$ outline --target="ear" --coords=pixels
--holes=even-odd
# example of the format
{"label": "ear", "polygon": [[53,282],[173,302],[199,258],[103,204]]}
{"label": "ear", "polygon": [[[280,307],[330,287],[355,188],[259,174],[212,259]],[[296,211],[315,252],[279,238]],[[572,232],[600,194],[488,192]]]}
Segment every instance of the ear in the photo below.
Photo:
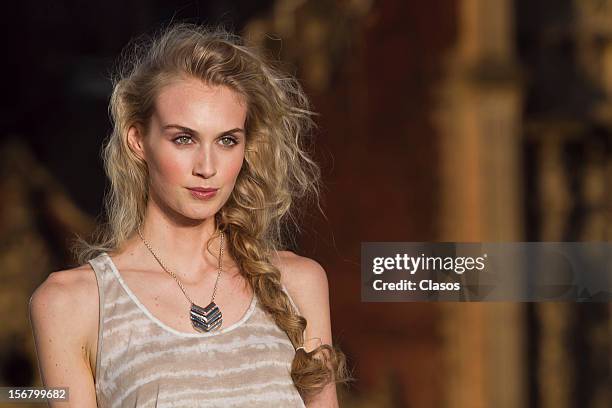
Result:
{"label": "ear", "polygon": [[128,146],[136,156],[146,162],[146,158],[144,146],[144,139],[142,131],[140,127],[136,125],[132,125],[128,130],[127,135],[127,140]]}

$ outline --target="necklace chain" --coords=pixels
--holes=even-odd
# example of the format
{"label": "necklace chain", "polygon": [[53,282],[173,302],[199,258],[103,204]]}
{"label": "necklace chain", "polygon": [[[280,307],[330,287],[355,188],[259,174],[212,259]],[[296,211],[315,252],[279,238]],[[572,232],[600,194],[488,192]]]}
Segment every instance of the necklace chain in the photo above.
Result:
{"label": "necklace chain", "polygon": [[[151,253],[158,262],[166,272],[170,274],[178,284],[184,295],[189,300],[191,304],[195,304],[194,303],[187,293],[182,283],[178,278],[175,273],[168,269],[160,258],[156,254],[149,244],[144,238],[142,234],[139,225],[138,229],[138,233],[141,239]],[[223,247],[224,234],[222,231],[220,234],[220,253],[219,258],[217,279],[216,279],[211,300],[211,304],[213,302],[216,292],[217,287],[222,269]]]}

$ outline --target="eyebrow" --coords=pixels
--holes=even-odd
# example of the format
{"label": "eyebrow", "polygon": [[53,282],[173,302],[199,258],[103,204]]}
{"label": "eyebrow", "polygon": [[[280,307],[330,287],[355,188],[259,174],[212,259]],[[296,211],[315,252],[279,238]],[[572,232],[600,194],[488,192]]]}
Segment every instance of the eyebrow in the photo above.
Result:
{"label": "eyebrow", "polygon": [[[162,130],[173,129],[177,129],[187,133],[192,133],[190,134],[198,135],[198,132],[194,130],[187,127],[176,124],[169,124],[162,127]],[[235,128],[222,132],[219,136],[227,135],[237,133],[241,133],[245,134],[245,133],[244,129],[240,128]]]}

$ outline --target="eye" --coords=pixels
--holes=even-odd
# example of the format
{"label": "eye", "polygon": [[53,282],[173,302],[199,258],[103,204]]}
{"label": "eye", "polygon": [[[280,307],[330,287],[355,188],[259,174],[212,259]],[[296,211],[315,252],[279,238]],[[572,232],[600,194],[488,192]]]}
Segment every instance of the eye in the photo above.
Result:
{"label": "eye", "polygon": [[231,136],[225,136],[220,139],[222,145],[227,147],[232,146],[239,143],[238,142],[237,139]]}
{"label": "eye", "polygon": [[186,142],[180,142],[185,140],[189,141],[192,140],[191,136],[187,135],[180,135],[180,136],[172,140],[175,142],[175,143],[180,145],[191,144]]}

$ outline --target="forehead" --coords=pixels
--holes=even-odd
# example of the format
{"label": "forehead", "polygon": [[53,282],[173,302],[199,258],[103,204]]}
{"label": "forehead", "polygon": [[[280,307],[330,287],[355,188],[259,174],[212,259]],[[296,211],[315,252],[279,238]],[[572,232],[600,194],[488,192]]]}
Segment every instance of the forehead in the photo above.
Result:
{"label": "forehead", "polygon": [[209,85],[202,81],[195,79],[182,79],[163,86],[156,97],[153,115],[161,125],[172,123],[203,131],[203,132],[236,127],[244,127],[247,111],[247,105],[242,95],[225,86]]}

